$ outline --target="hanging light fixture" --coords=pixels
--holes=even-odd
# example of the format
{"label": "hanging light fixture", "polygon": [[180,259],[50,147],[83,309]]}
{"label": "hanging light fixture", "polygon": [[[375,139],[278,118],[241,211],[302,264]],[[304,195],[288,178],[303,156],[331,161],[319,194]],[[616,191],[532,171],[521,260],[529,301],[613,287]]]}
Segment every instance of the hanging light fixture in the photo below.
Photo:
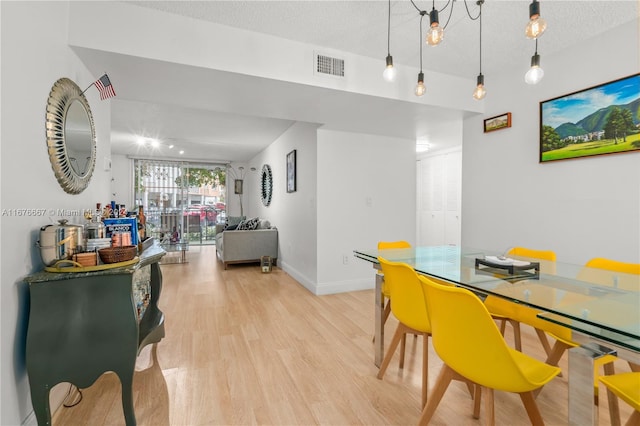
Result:
{"label": "hanging light fixture", "polygon": [[530,19],[525,29],[525,33],[526,37],[532,39],[536,39],[542,35],[547,27],[547,23],[544,19],[540,17],[540,4],[537,0],[533,0],[529,7],[529,13]]}
{"label": "hanging light fixture", "polygon": [[543,78],[544,74],[544,70],[540,66],[540,56],[537,51],[538,44],[538,40],[536,38],[536,46],[535,53],[531,59],[531,68],[526,72],[525,77],[525,82],[529,84],[536,84]]}
{"label": "hanging light fixture", "polygon": [[426,88],[424,84],[424,75],[422,67],[422,21],[427,11],[421,11],[420,26],[420,37],[419,41],[420,49],[420,71],[418,75],[418,81],[415,90],[415,95],[420,97],[424,95],[426,91]]}
{"label": "hanging light fixture", "polygon": [[443,27],[439,23],[439,17],[438,12],[435,8],[435,0],[433,0],[432,10],[430,13],[430,26],[427,32],[426,39],[425,41],[428,45],[435,46],[439,44],[443,39],[444,35],[444,31]]}
{"label": "hanging light fixture", "polygon": [[393,59],[390,53],[390,26],[391,4],[391,0],[389,0],[388,3],[388,54],[386,58],[386,65],[385,69],[383,73],[383,78],[387,81],[391,82],[395,80],[396,71],[393,65]]}
{"label": "hanging light fixture", "polygon": [[484,87],[484,77],[482,73],[482,5],[484,2],[484,0],[478,0],[477,3],[480,7],[479,18],[479,74],[477,77],[477,85],[473,93],[474,99],[479,100],[483,99],[486,95],[486,90]]}

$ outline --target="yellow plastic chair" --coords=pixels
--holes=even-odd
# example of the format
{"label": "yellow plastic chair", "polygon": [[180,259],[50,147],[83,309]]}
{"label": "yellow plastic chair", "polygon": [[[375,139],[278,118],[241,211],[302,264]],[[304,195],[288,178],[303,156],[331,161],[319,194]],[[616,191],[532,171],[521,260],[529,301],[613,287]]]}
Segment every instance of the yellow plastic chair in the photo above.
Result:
{"label": "yellow plastic chair", "polygon": [[[636,275],[640,275],[640,264],[629,263],[603,258],[593,258],[586,263],[584,267],[598,269],[609,272],[615,272]],[[579,345],[571,340],[571,334],[569,329],[565,329],[549,333],[553,337],[557,339],[551,351],[548,355],[546,362],[552,365],[557,365],[564,354],[568,349]],[[606,377],[615,374],[614,362],[618,357],[611,355],[607,355],[595,360],[594,365],[594,393],[597,403],[598,389],[598,381],[600,374],[601,366]],[[619,424],[620,420],[618,401],[615,396],[615,392],[608,388],[607,399],[608,397],[610,416],[613,424]],[[593,278],[593,270],[586,270],[578,278],[588,281]],[[640,366],[629,362],[630,369],[635,372],[640,372]],[[631,285],[635,285],[637,290],[640,283],[640,278]]]}
{"label": "yellow plastic chair", "polygon": [[[598,377],[600,382],[618,397],[633,407],[634,411],[626,423],[627,426],[636,425],[640,425],[640,372],[630,372]],[[612,417],[611,424],[619,424],[619,420]]]}
{"label": "yellow plastic chair", "polygon": [[427,399],[428,381],[428,338],[431,332],[431,328],[421,287],[416,272],[408,264],[397,262],[391,262],[379,256],[378,260],[381,266],[391,303],[391,310],[398,321],[398,325],[380,367],[377,378],[382,379],[391,360],[398,346],[402,342],[400,357],[400,368],[403,368],[404,350],[404,340],[407,333],[423,336],[422,388],[422,407],[426,404]]}
{"label": "yellow plastic chair", "polygon": [[[514,345],[517,350],[522,351],[520,323],[525,323],[533,326],[542,344],[546,354],[549,355],[552,349],[543,330],[536,325],[544,328],[551,327],[553,325],[544,324],[546,321],[539,320],[536,315],[539,312],[525,306],[511,302],[506,299],[490,295],[485,300],[485,304],[494,317],[501,322],[500,329],[504,336],[507,321],[512,325],[514,334]],[[538,250],[521,247],[514,247],[507,252],[507,255],[524,257],[552,262],[556,262],[556,253],[550,250]]]}
{"label": "yellow plastic chair", "polygon": [[478,297],[468,290],[451,286],[443,286],[420,275],[420,279],[431,324],[433,347],[444,363],[427,404],[424,408],[419,422],[420,426],[428,424],[435,411],[451,380],[461,380],[471,382],[477,386],[474,401],[474,418],[479,418],[481,389],[485,389],[486,394],[485,407],[488,424],[495,424],[494,399],[494,390],[518,393],[523,403],[532,425],[539,425],[544,423],[534,398],[534,391],[542,387],[560,373],[560,369],[530,357],[508,346],[487,308]]}
{"label": "yellow plastic chair", "polygon": [[[377,250],[392,249],[396,249],[411,248],[411,244],[403,240],[397,241],[382,241],[378,242]],[[383,278],[382,289],[382,293],[383,301],[387,300],[386,301],[382,319],[382,328],[386,322],[391,311],[390,307],[389,292],[384,280]]]}

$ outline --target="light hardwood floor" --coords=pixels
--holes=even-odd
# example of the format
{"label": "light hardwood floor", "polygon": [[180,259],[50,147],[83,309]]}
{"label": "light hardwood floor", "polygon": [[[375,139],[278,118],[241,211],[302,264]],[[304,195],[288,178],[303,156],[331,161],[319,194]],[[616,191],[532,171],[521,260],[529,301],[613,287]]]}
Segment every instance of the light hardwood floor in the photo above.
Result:
{"label": "light hardwood floor", "polygon": [[[159,344],[146,347],[138,358],[134,382],[135,411],[138,425],[415,425],[420,417],[421,370],[421,341],[408,338],[406,366],[401,371],[394,359],[383,380],[376,379],[377,369],[373,363],[373,290],[315,297],[278,267],[268,274],[261,273],[259,265],[231,265],[226,272],[215,258],[215,246],[191,247],[187,264],[162,265],[163,285],[160,306],[166,317],[166,336]],[[83,389],[83,400],[75,407],[58,409],[53,420],[53,425],[124,425],[119,379],[112,373],[106,373],[91,388]],[[464,384],[453,382],[430,423],[436,425],[484,425],[484,418],[472,419],[472,402]],[[547,385],[536,400],[547,425],[567,424],[567,374]],[[496,422],[501,425],[523,425],[530,424],[518,395],[495,392]],[[523,325],[523,351],[543,360],[542,348],[533,332]],[[429,382],[432,387],[442,364],[430,345],[429,364]],[[606,398],[600,397],[600,425],[609,424]],[[385,327],[389,340],[397,323],[391,316]],[[623,424],[632,411],[621,401]],[[559,365],[566,370],[566,356]],[[625,364],[620,362],[618,369],[623,372]]]}

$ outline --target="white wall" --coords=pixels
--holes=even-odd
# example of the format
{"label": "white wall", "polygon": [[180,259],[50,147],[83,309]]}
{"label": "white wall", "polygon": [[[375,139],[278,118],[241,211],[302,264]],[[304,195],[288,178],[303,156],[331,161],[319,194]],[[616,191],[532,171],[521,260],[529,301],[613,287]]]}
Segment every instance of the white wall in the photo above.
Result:
{"label": "white wall", "polygon": [[[409,102],[470,111],[481,111],[482,105],[468,96],[468,87],[474,83],[468,79],[427,71],[425,77],[427,81],[438,81],[437,85],[430,86],[428,97],[419,98],[413,95],[415,84],[416,68],[399,65],[396,85],[380,84],[380,70],[383,66],[383,60],[360,56],[345,52],[332,52],[321,47],[181,16],[121,2],[72,2],[69,38],[71,45],[145,58],[154,59],[253,76],[388,98]],[[336,54],[346,61],[345,79],[338,79],[313,75],[313,57],[315,50],[328,54]],[[243,104],[243,115],[264,115],[265,106],[258,103]],[[309,117],[317,112],[312,108],[293,112],[297,121],[316,121],[318,117]],[[197,99],[200,94],[181,91],[173,94],[173,101],[180,104],[182,98]],[[268,110],[269,117],[290,119],[292,111]],[[202,100],[204,109],[215,104],[215,99]],[[140,22],[154,22],[140,31]],[[233,106],[218,105],[219,109]],[[113,25],[114,21],[118,23],[116,31]]]}
{"label": "white wall", "polygon": [[372,288],[374,273],[370,263],[354,258],[352,250],[376,247],[377,241],[403,239],[415,244],[416,229],[415,224],[416,201],[415,141],[381,136],[319,129],[318,134],[318,196],[317,203],[318,237],[318,277],[314,293],[323,294]]}
{"label": "white wall", "polygon": [[[54,82],[63,76],[73,80],[83,89],[91,85],[99,76],[91,75],[67,46],[68,2],[0,2],[1,18],[1,50],[2,54],[1,75],[2,96],[1,161],[1,193],[0,202],[2,210],[29,208],[46,210],[44,216],[14,216],[8,213],[1,217],[1,282],[0,381],[1,400],[0,425],[16,425],[24,421],[32,410],[25,366],[25,345],[28,311],[28,290],[21,277],[43,268],[38,250],[35,246],[40,227],[59,217],[56,209],[78,210],[95,206],[96,202],[105,202],[110,199],[109,188],[110,176],[98,163],[88,188],[80,195],[70,195],[64,192],[58,184],[51,167],[47,153],[45,129],[45,112],[48,95]],[[109,101],[100,101],[97,91],[91,87],[86,93],[95,121],[97,136],[97,155],[99,159],[110,154],[109,134],[110,122]],[[85,221],[71,217],[72,222]]]}
{"label": "white wall", "polygon": [[[492,76],[489,80],[501,83],[488,86],[485,115],[466,119],[464,125],[463,162],[463,245],[501,250],[516,245],[555,250],[559,260],[581,264],[593,257],[606,257],[634,263],[640,262],[640,152],[586,158],[539,164],[539,102],[639,72],[639,26],[636,20],[555,55],[546,55],[540,51],[545,77],[537,86],[528,86],[523,79],[526,68],[507,70],[501,76]],[[513,123],[511,128],[484,134],[482,119],[511,111]]]}
{"label": "white wall", "polygon": [[[316,208],[317,190],[316,186],[317,172],[317,141],[316,133],[318,125],[310,123],[296,123],[271,145],[249,162],[249,166],[258,169],[253,173],[253,177],[247,176],[245,183],[248,188],[247,217],[259,216],[267,219],[278,228],[279,240],[279,252],[278,265],[307,288],[312,289],[315,285],[317,278],[317,230]],[[273,194],[271,203],[267,208],[262,204],[260,196],[260,181],[261,171],[264,164],[271,165],[273,180]],[[286,193],[286,155],[294,149],[297,151],[297,192]]]}
{"label": "white wall", "polygon": [[[133,211],[136,206],[134,200],[135,195],[133,189],[133,160],[130,159],[123,155],[111,155],[110,159],[112,180],[110,184],[111,200],[115,200],[119,204],[125,204],[128,211]],[[96,166],[104,167],[103,161],[100,161]]]}
{"label": "white wall", "polygon": [[[374,283],[371,265],[354,257],[353,249],[375,247],[377,241],[402,238],[413,243],[415,239],[415,141],[409,140],[323,129],[312,123],[296,123],[275,142],[248,163],[257,170],[254,178],[245,178],[248,202],[247,217],[260,216],[268,219],[279,229],[279,266],[314,294],[326,294],[372,288]],[[273,199],[269,208],[262,205],[259,193],[259,172],[264,164],[270,164],[274,179]],[[286,155],[293,149],[297,149],[297,192],[286,193]]]}

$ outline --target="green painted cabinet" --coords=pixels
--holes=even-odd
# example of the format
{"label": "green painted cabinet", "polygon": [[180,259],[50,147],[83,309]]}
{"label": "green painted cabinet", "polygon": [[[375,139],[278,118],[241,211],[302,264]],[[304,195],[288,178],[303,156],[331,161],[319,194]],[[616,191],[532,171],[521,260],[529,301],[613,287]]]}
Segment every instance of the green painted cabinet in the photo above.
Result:
{"label": "green painted cabinet", "polygon": [[30,306],[26,348],[26,363],[33,407],[39,425],[51,425],[51,414],[49,404],[49,390],[59,382],[69,382],[80,388],[90,387],[104,372],[112,371],[118,375],[122,386],[122,404],[127,425],[136,425],[136,420],[133,408],[132,383],[137,355],[145,345],[159,342],[164,336],[164,315],[157,306],[162,287],[162,278],[159,261],[166,252],[156,244],[143,251],[136,265],[93,272],[73,273],[40,272],[24,278],[30,289]]}

